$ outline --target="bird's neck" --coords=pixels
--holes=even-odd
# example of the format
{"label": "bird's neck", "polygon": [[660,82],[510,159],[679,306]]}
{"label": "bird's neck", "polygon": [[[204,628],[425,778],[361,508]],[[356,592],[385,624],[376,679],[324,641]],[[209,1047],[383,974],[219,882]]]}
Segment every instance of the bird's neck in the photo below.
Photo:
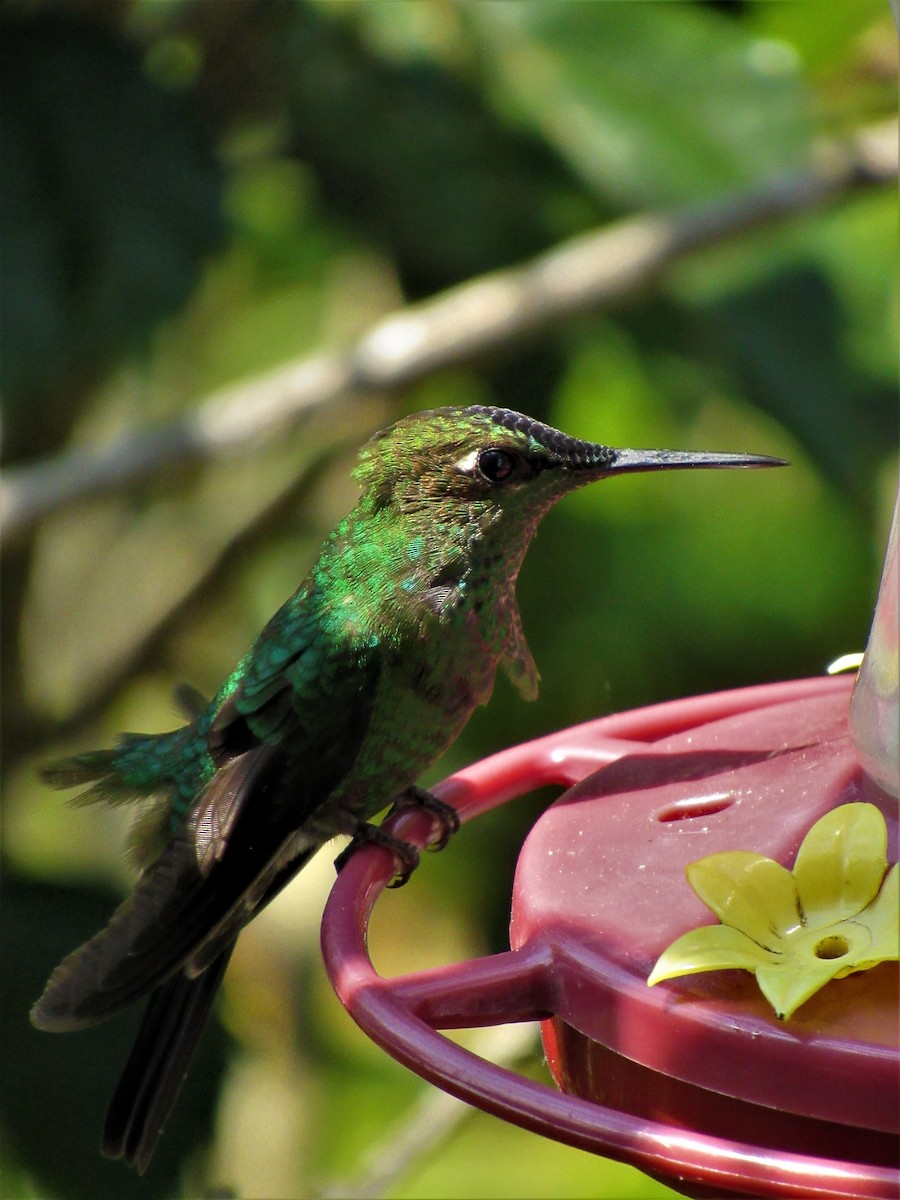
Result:
{"label": "bird's neck", "polygon": [[518,517],[476,502],[450,510],[432,502],[417,512],[377,508],[363,499],[331,534],[317,568],[336,596],[375,630],[394,630],[399,638],[413,626],[424,632],[434,628],[479,630],[484,641],[497,654],[506,643],[507,623],[515,614],[514,585],[522,559],[541,514],[525,513]]}

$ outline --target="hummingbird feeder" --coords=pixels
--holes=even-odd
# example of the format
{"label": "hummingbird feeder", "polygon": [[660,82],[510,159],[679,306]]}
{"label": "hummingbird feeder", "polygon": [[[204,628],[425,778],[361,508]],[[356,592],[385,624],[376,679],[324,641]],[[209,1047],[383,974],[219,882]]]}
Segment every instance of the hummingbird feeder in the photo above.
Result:
{"label": "hummingbird feeder", "polygon": [[[693,1196],[895,1197],[899,1193],[898,996],[896,911],[875,931],[870,906],[896,884],[898,818],[897,512],[868,649],[858,678],[825,677],[759,686],[667,703],[603,718],[504,751],[461,771],[434,790],[466,820],[548,783],[568,789],[537,821],[523,845],[515,874],[509,952],[392,979],[380,978],[367,955],[366,934],[371,909],[395,870],[391,854],[375,845],[359,851],[339,876],[326,907],[321,940],[332,985],[355,1020],[382,1048],[428,1081],[493,1114],[554,1139],[626,1162]],[[439,1030],[540,1020],[546,1057],[559,1091],[497,1067],[442,1036]],[[393,836],[423,845],[431,829],[427,814],[402,809],[385,826]],[[696,957],[671,961],[686,937]],[[804,945],[807,963],[783,950]],[[781,894],[794,922],[778,915]],[[771,978],[775,1006],[760,988]],[[718,868],[738,864],[734,879]],[[790,999],[779,1017],[778,996]]]}

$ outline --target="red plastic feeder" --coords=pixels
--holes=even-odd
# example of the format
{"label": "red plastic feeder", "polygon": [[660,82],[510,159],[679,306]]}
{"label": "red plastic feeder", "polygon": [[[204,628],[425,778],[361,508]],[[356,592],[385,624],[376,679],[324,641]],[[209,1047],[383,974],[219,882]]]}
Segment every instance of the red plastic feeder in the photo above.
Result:
{"label": "red plastic feeder", "polygon": [[[899,1193],[898,984],[896,964],[885,963],[828,984],[780,1022],[748,973],[734,970],[692,975],[649,988],[646,979],[659,954],[680,935],[712,919],[685,881],[684,866],[717,851],[748,849],[790,866],[805,835],[821,816],[842,804],[868,800],[886,817],[889,859],[896,862],[900,689],[898,670],[897,513],[867,653],[850,705],[852,678],[822,678],[757,687],[669,703],[597,720],[503,752],[460,772],[435,790],[467,819],[547,783],[570,789],[537,821],[521,852],[515,879],[510,952],[387,981],[375,974],[365,946],[371,908],[395,870],[391,854],[369,846],[351,859],[331,893],[321,930],[325,961],[335,989],[357,1023],[395,1058],[446,1091],[535,1132],[635,1165],[694,1196],[896,1197]],[[560,1092],[487,1063],[443,1037],[436,1030],[542,1019],[545,1050]],[[432,829],[429,816],[407,809],[386,822],[390,833],[422,845]]]}
{"label": "red plastic feeder", "polygon": [[[515,880],[510,952],[388,980],[376,974],[366,951],[367,918],[395,867],[388,852],[372,846],[358,852],[340,875],[327,904],[322,934],[325,962],[337,993],[358,1024],[389,1053],[418,1074],[468,1102],[546,1136],[635,1165],[692,1195],[896,1197],[900,1188],[897,1168],[898,1090],[897,974],[890,963],[827,985],[786,1021],[778,1021],[749,973],[733,971],[691,976],[650,989],[645,980],[659,953],[681,933],[712,918],[685,883],[684,865],[717,850],[749,848],[790,866],[803,835],[819,817],[835,806],[861,799],[877,804],[889,825],[889,858],[897,857],[897,804],[862,771],[851,741],[847,717],[852,680],[840,676],[764,686],[669,703],[597,720],[500,753],[457,774],[435,790],[467,819],[538,787],[552,783],[570,788],[538,821],[522,849]],[[436,1030],[542,1019],[546,1053],[561,1093],[494,1066],[442,1037]],[[431,830],[428,816],[407,810],[388,821],[390,833],[422,845]]]}

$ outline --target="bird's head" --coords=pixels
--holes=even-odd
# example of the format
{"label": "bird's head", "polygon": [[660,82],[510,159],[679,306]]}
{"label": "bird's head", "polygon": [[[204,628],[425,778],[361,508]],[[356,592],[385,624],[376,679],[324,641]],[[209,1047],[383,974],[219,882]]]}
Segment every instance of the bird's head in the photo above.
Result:
{"label": "bird's head", "polygon": [[476,406],[464,408],[442,408],[408,416],[377,435],[365,446],[355,475],[374,509],[393,508],[398,514],[419,513],[435,504],[475,516],[510,512],[537,520],[550,505],[571,490],[611,475],[655,470],[782,466],[782,460],[757,455],[657,450],[621,450],[580,440],[522,414],[498,407]]}

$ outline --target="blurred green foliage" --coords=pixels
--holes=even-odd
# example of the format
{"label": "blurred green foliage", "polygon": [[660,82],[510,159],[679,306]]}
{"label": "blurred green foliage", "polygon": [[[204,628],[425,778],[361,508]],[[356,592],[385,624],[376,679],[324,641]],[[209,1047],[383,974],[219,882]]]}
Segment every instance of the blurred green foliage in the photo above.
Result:
{"label": "blurred green foliage", "polygon": [[[809,674],[865,642],[893,492],[896,432],[896,196],[874,191],[693,255],[652,293],[365,405],[351,399],[277,442],[203,469],[164,473],[150,484],[58,514],[4,562],[4,874],[0,1095],[5,1196],[208,1195],[219,1185],[243,1195],[309,1196],[323,1180],[352,1176],[418,1093],[415,1079],[366,1043],[330,994],[317,959],[317,922],[332,870],[325,857],[243,937],[225,988],[221,1027],[210,1031],[150,1174],[142,1182],[97,1155],[98,1127],[132,1028],[125,1019],[70,1038],[47,1038],[27,1026],[27,1009],[58,957],[101,924],[125,886],[122,813],[70,808],[35,782],[34,765],[62,750],[108,744],[120,729],[170,726],[172,686],[183,678],[210,692],[306,570],[326,529],[353,503],[348,468],[365,434],[403,412],[436,405],[498,401],[609,444],[753,449],[790,458],[790,472],[646,478],[585,490],[549,517],[526,562],[519,587],[525,627],[544,677],[540,701],[525,707],[505,683],[430,778],[501,747],[592,716],[685,694]],[[3,456],[12,465],[175,416],[212,389],[323,345],[345,343],[393,307],[529,256],[617,216],[722,197],[811,163],[820,143],[895,113],[896,36],[883,0],[783,4],[623,3],[235,0],[226,5],[192,0],[36,0],[0,10]],[[375,914],[375,961],[389,972],[503,948],[515,851],[546,795],[483,818]],[[476,1117],[390,1193],[399,1196],[659,1196],[667,1190],[634,1172]]]}

